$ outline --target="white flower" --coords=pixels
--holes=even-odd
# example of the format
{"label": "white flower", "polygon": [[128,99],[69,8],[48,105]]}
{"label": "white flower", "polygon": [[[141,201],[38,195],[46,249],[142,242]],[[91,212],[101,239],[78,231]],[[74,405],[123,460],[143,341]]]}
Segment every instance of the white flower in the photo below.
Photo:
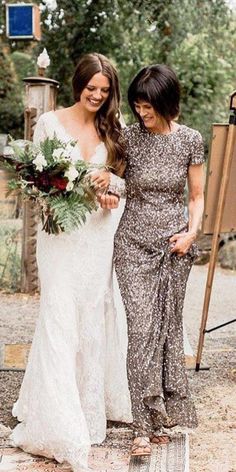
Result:
{"label": "white flower", "polygon": [[55,161],[59,161],[65,157],[64,155],[65,151],[64,148],[60,147],[62,148],[58,148],[54,150],[52,155]]}
{"label": "white flower", "polygon": [[70,157],[74,149],[74,146],[69,143],[68,143],[65,149],[66,156],[69,157]]}
{"label": "white flower", "polygon": [[71,191],[72,190],[74,186],[73,182],[69,181],[66,187],[67,192],[68,191]]}
{"label": "white flower", "polygon": [[69,167],[69,169],[65,172],[64,176],[68,178],[69,182],[73,182],[77,177],[79,174],[74,165],[71,164]]}
{"label": "white flower", "polygon": [[36,157],[33,161],[33,162],[35,165],[36,166],[36,170],[40,171],[41,173],[43,169],[43,167],[47,166],[47,162],[43,154],[42,153],[38,153],[36,156]]}
{"label": "white flower", "polygon": [[38,56],[37,63],[38,66],[42,68],[47,68],[50,64],[50,59],[47,52],[46,48],[44,48],[42,53]]}
{"label": "white flower", "polygon": [[76,152],[74,152],[74,153],[69,156],[68,156],[71,163],[76,164],[74,163],[78,162],[79,159],[80,161],[80,155]]}
{"label": "white flower", "polygon": [[64,158],[69,160],[70,162],[74,164],[78,159],[77,154],[76,156],[74,152],[75,146],[68,142],[64,150],[63,156]]}

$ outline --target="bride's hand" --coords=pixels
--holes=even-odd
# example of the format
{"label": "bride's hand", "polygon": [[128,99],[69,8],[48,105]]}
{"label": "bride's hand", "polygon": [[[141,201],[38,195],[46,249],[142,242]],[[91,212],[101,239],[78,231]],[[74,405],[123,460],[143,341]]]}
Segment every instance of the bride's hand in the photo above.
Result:
{"label": "bride's hand", "polygon": [[171,237],[169,241],[171,245],[171,253],[175,253],[179,256],[184,256],[189,250],[192,244],[196,238],[196,233],[191,232],[189,231],[190,232],[178,233],[176,234]]}
{"label": "bride's hand", "polygon": [[106,170],[102,170],[104,171],[99,171],[95,173],[91,176],[91,180],[93,183],[96,190],[100,190],[99,189],[103,190],[107,188],[109,186],[110,182],[110,172]]}
{"label": "bride's hand", "polygon": [[97,199],[100,204],[101,208],[106,209],[113,209],[118,208],[119,204],[119,198],[117,195],[111,194],[101,194],[97,196]]}

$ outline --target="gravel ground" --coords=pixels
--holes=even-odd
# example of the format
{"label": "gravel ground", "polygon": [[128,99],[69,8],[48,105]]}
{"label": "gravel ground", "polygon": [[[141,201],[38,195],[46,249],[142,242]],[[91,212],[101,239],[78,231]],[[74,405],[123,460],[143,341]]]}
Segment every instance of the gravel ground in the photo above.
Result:
{"label": "gravel ground", "polygon": [[[236,345],[236,322],[219,330],[206,335],[205,346],[203,353],[202,366],[209,366],[211,370],[204,370],[199,372],[189,371],[190,386],[198,410],[199,426],[190,436],[190,472],[236,472]],[[1,343],[27,343],[31,341],[39,304],[39,296],[29,297],[25,295],[7,295],[0,292],[0,335]],[[217,268],[214,281],[208,323],[208,328],[236,318],[236,273]],[[192,348],[196,351],[207,272],[207,266],[194,266],[190,276],[187,292],[184,311],[185,320]],[[15,419],[11,417],[12,404],[16,400],[23,375],[23,372],[7,372],[1,371],[0,376],[1,389],[0,394],[0,423],[12,427],[16,424]],[[128,445],[127,440],[121,438],[120,443],[113,444],[112,436],[108,435],[107,444],[111,447],[120,447],[124,448]]]}

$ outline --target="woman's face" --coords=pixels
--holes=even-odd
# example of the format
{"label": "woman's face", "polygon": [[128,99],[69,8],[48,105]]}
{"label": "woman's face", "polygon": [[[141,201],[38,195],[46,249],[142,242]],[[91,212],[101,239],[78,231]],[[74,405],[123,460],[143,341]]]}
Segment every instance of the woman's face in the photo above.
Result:
{"label": "woman's face", "polygon": [[88,112],[96,113],[100,109],[107,99],[109,95],[110,89],[110,84],[109,79],[100,72],[94,75],[83,90],[80,96],[80,103],[85,107]]}
{"label": "woman's face", "polygon": [[153,130],[160,126],[160,124],[163,124],[163,119],[155,110],[152,105],[148,102],[143,101],[139,100],[141,101],[134,102],[134,104],[136,112],[141,118],[144,124],[147,129]]}

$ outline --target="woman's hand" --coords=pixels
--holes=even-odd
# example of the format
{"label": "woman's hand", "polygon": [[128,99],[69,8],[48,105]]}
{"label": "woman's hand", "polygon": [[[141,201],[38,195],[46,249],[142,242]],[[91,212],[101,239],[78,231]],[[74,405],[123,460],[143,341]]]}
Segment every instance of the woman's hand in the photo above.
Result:
{"label": "woman's hand", "polygon": [[101,171],[95,172],[91,175],[91,182],[93,182],[95,189],[96,190],[100,190],[98,189],[104,190],[109,186],[110,182],[110,172],[106,170]]}
{"label": "woman's hand", "polygon": [[187,232],[174,234],[170,239],[171,251],[171,253],[175,253],[180,257],[186,255],[195,239],[196,239],[196,233],[192,232]]}
{"label": "woman's hand", "polygon": [[97,197],[97,199],[100,204],[101,208],[106,209],[113,209],[118,208],[119,204],[119,198],[117,195],[111,194],[99,194]]}

